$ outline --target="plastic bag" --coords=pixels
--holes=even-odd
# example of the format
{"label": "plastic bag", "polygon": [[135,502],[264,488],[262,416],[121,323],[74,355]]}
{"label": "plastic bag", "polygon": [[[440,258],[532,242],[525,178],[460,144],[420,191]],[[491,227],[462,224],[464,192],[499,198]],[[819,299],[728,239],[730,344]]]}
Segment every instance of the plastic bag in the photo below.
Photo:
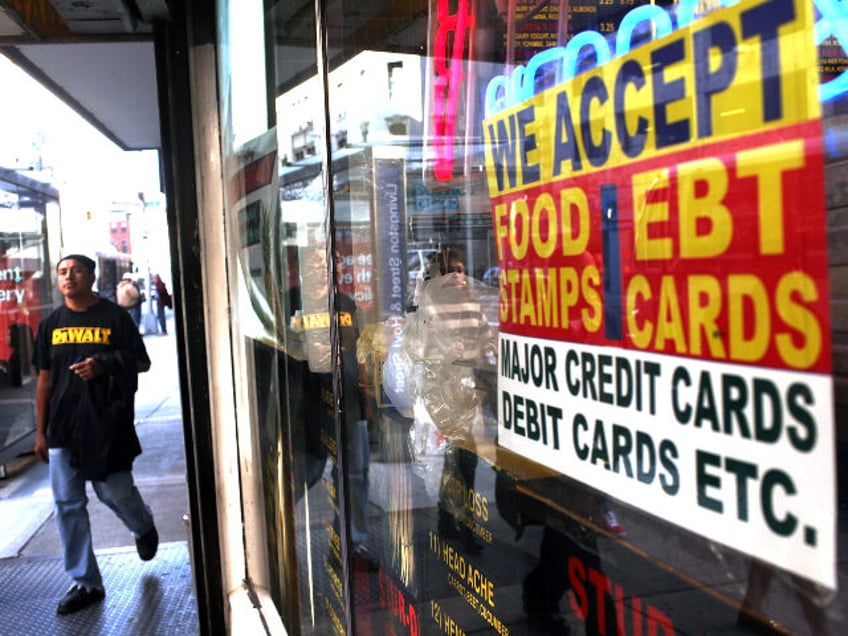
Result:
{"label": "plastic bag", "polygon": [[409,378],[410,399],[420,401],[433,423],[448,440],[460,440],[469,436],[475,422],[481,417],[482,393],[477,381],[474,367],[489,359],[487,353],[494,350],[494,336],[474,289],[475,282],[461,274],[452,273],[426,281],[422,288],[419,309],[407,317],[403,349],[414,369]]}

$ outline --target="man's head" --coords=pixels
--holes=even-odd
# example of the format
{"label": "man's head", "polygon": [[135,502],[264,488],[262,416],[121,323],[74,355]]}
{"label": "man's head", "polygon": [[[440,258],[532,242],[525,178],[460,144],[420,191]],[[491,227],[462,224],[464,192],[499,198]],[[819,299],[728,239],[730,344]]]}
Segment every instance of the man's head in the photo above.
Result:
{"label": "man's head", "polygon": [[80,266],[86,268],[92,275],[95,272],[96,264],[94,260],[82,254],[70,254],[61,258],[57,266],[57,272],[62,267],[64,262],[70,260],[76,261]]}
{"label": "man's head", "polygon": [[72,300],[84,298],[90,295],[95,279],[95,269],[96,263],[89,257],[79,254],[71,254],[61,258],[57,266],[57,280],[60,291],[67,299]]}
{"label": "man's head", "polygon": [[344,259],[341,253],[338,249],[335,249],[333,255],[334,264],[337,281],[337,283],[340,283],[343,275],[344,267]]}
{"label": "man's head", "polygon": [[458,274],[465,274],[464,253],[462,249],[454,246],[443,246],[437,256],[437,260],[440,274],[444,275],[453,273]]}

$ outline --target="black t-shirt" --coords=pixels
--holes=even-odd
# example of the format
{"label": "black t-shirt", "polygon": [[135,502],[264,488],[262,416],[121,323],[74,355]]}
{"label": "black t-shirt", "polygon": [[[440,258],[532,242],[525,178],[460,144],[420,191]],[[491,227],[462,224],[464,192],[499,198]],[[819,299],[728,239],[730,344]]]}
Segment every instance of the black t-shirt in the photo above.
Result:
{"label": "black t-shirt", "polygon": [[[40,370],[50,370],[52,386],[47,421],[47,446],[54,448],[68,448],[71,443],[84,381],[69,369],[70,365],[98,353],[119,350],[129,352],[139,361],[150,362],[142,337],[126,311],[110,301],[102,298],[83,312],[73,311],[64,305],[56,309],[39,324],[33,356],[33,364]],[[103,376],[90,382],[106,381]]]}
{"label": "black t-shirt", "polygon": [[[339,315],[343,379],[345,411],[347,420],[351,422],[364,418],[363,398],[359,384],[359,372],[357,356],[357,344],[359,333],[357,321],[355,301],[349,296],[341,293],[336,296],[336,310]],[[324,408],[324,412],[329,427],[334,423],[336,406],[333,396],[332,373],[316,374],[320,381],[320,388],[315,397],[319,397]],[[303,308],[301,290],[299,286],[290,288],[284,295],[284,310],[287,323],[295,313]],[[326,331],[329,340],[329,328],[321,322],[322,326]],[[325,323],[329,325],[329,317]]]}

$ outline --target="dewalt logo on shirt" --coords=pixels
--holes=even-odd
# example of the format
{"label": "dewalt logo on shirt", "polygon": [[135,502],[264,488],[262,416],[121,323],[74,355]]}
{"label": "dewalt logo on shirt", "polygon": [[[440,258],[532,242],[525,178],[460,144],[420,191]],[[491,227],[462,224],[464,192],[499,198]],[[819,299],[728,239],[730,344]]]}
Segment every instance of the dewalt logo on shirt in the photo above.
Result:
{"label": "dewalt logo on shirt", "polygon": [[112,329],[99,327],[65,327],[54,329],[52,333],[52,345],[65,344],[90,343],[96,344],[109,345]]}
{"label": "dewalt logo on shirt", "polygon": [[[294,329],[304,329],[308,330],[326,328],[330,328],[330,316],[328,312],[320,312],[293,316],[290,326]],[[349,327],[353,326],[353,318],[350,312],[343,311],[339,313],[339,323],[341,327]]]}

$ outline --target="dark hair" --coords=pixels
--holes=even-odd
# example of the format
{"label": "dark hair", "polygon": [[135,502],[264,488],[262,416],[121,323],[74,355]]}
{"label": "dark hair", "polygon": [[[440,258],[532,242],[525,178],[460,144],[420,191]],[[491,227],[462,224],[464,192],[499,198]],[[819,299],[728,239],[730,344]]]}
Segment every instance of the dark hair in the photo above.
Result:
{"label": "dark hair", "polygon": [[87,256],[80,254],[68,254],[60,259],[57,265],[57,271],[62,262],[66,260],[74,260],[76,261],[88,269],[90,273],[94,274],[96,265],[95,261]]}
{"label": "dark hair", "polygon": [[465,257],[464,251],[462,248],[452,245],[443,245],[434,257],[434,261],[438,266],[440,274],[444,275],[448,273],[450,262],[452,260],[462,262],[464,265]]}

